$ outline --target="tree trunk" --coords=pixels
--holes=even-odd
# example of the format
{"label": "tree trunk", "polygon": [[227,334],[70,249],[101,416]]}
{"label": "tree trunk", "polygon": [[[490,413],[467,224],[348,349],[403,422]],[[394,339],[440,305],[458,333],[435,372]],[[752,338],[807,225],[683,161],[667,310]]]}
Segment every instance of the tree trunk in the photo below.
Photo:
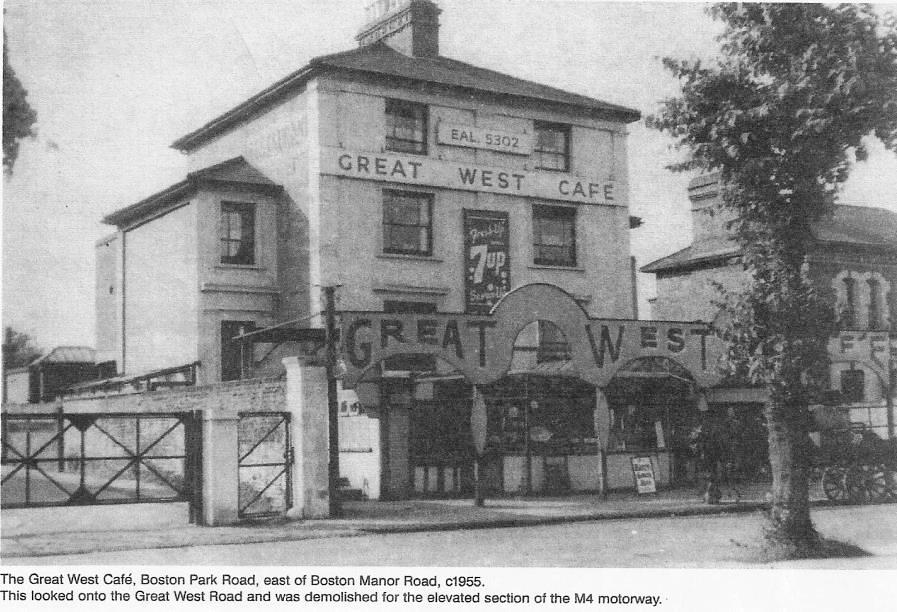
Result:
{"label": "tree trunk", "polygon": [[809,502],[810,458],[810,441],[807,430],[806,406],[792,405],[780,400],[770,400],[766,406],[770,463],[772,475],[772,496],[769,514],[769,524],[766,535],[768,544],[772,546],[774,555],[786,558],[799,558],[811,555],[819,548],[820,540],[811,522]]}

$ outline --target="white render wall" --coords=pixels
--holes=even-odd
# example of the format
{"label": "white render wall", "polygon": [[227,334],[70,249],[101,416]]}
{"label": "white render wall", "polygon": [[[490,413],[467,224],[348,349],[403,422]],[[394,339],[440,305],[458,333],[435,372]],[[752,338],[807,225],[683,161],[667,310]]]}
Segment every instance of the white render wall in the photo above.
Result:
{"label": "white render wall", "polygon": [[394,184],[396,188],[434,192],[434,253],[432,258],[396,257],[382,255],[382,189],[391,184],[319,175],[320,147],[336,147],[359,152],[381,153],[385,146],[385,99],[391,97],[426,103],[430,110],[429,157],[518,170],[532,169],[531,157],[442,145],[436,143],[436,125],[442,121],[513,131],[532,131],[532,120],[553,121],[572,125],[572,174],[601,180],[614,179],[617,202],[627,204],[626,125],[546,112],[535,104],[528,109],[475,101],[466,97],[391,88],[378,84],[322,78],[310,82],[304,91],[209,142],[189,156],[190,170],[197,170],[239,155],[285,189],[287,205],[281,220],[280,268],[281,308],[275,318],[285,320],[321,310],[319,285],[339,284],[338,307],[342,309],[381,309],[384,299],[435,301],[440,310],[463,311],[462,208],[508,211],[510,219],[512,287],[538,281],[559,285],[584,301],[592,316],[633,317],[629,252],[628,206],[577,206],[577,269],[540,268],[532,264],[532,206],[538,199]]}
{"label": "white render wall", "polygon": [[197,276],[196,207],[192,202],[124,233],[125,356],[124,361],[124,373],[133,374],[161,368],[190,363],[197,360],[197,311],[198,305]]}
{"label": "white render wall", "polygon": [[[432,301],[443,311],[464,311],[463,268],[463,208],[503,211],[509,214],[511,241],[511,283],[513,287],[535,282],[555,283],[584,301],[592,316],[633,317],[629,265],[628,207],[577,205],[577,267],[572,269],[533,266],[532,227],[532,206],[545,200],[481,192],[469,192],[418,185],[394,184],[329,176],[321,176],[321,223],[322,283],[339,285],[339,308],[380,310],[384,299]],[[380,85],[321,80],[319,85],[321,146],[341,147],[354,152],[380,153],[385,147],[385,99],[392,97],[424,103],[429,107],[428,158],[518,170],[532,170],[533,160],[527,156],[437,144],[436,131],[440,121],[515,132],[533,132],[533,119],[565,123],[572,125],[572,174],[600,180],[614,179],[618,202],[627,203],[625,125],[585,119],[553,113],[479,103],[465,98],[392,89]],[[434,194],[433,229],[433,257],[383,255],[382,239],[382,189],[391,187]]]}

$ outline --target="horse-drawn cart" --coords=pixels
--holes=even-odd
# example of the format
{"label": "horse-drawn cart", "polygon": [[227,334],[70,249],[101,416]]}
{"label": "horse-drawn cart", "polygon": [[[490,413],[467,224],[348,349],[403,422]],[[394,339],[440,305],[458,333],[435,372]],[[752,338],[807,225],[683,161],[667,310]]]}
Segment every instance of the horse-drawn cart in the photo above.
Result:
{"label": "horse-drawn cart", "polygon": [[897,440],[883,440],[862,423],[850,423],[848,427],[823,430],[819,432],[818,441],[814,456],[814,466],[821,479],[822,490],[829,500],[859,504],[892,500],[897,500]]}

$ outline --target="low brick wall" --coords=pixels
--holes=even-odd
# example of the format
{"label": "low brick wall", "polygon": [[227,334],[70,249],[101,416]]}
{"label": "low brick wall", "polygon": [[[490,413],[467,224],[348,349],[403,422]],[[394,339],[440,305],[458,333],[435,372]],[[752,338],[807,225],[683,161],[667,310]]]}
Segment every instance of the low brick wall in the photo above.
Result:
{"label": "low brick wall", "polygon": [[54,414],[61,408],[66,414],[91,413],[157,413],[184,412],[196,410],[213,410],[247,412],[274,412],[286,410],[285,380],[282,376],[220,383],[212,385],[179,388],[137,393],[85,398],[67,398],[53,403],[33,404],[3,404],[3,412],[9,414]]}

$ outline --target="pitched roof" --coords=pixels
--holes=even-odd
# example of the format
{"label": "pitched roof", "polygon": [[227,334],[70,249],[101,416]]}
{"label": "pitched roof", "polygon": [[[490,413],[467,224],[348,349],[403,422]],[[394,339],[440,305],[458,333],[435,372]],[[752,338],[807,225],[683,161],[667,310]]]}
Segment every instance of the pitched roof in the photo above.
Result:
{"label": "pitched roof", "polygon": [[[821,220],[814,225],[811,230],[817,241],[830,244],[840,244],[897,250],[897,214],[885,209],[859,206],[837,205],[831,216]],[[683,270],[699,266],[718,264],[733,256],[737,256],[739,251],[734,242],[725,240],[714,240],[694,243],[688,247],[663,258],[654,261],[640,268],[642,272],[653,273]]]}
{"label": "pitched roof", "polygon": [[842,205],[836,207],[832,216],[822,220],[812,228],[814,236],[818,241],[869,246],[876,246],[897,249],[897,213],[885,209],[861,206],[852,206]]}
{"label": "pitched roof", "polygon": [[175,141],[171,147],[184,151],[190,151],[251,115],[266,108],[294,90],[303,86],[311,79],[327,71],[361,73],[389,79],[401,79],[453,87],[467,90],[572,107],[589,114],[608,117],[627,122],[637,121],[641,117],[640,111],[522,79],[441,56],[433,57],[415,57],[402,54],[381,42],[339,53],[314,58],[304,67],[281,80],[196,130]]}
{"label": "pitched roof", "polygon": [[93,348],[84,346],[60,346],[54,348],[49,352],[31,362],[30,366],[46,363],[95,363],[95,352]]}
{"label": "pitched roof", "polygon": [[241,186],[268,193],[277,193],[283,188],[269,179],[247,162],[240,156],[188,174],[185,180],[170,186],[136,203],[118,210],[105,216],[101,222],[112,225],[122,226],[147,215],[190,195],[201,186]]}

